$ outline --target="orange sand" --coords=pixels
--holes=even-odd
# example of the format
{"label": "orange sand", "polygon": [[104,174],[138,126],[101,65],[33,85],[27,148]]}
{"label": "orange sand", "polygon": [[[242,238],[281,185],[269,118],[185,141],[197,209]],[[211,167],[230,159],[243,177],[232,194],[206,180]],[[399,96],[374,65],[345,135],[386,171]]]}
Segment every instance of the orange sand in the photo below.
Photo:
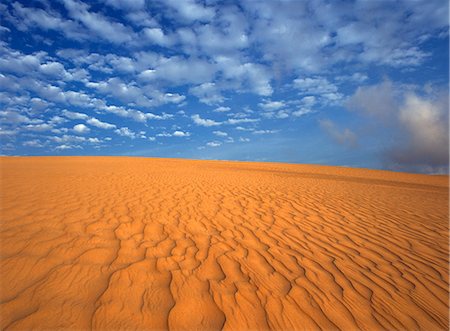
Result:
{"label": "orange sand", "polygon": [[24,330],[37,329],[133,329],[239,330],[256,329],[311,330],[448,329],[448,177],[418,175],[359,169],[302,165],[132,158],[88,157],[1,157],[0,329]]}

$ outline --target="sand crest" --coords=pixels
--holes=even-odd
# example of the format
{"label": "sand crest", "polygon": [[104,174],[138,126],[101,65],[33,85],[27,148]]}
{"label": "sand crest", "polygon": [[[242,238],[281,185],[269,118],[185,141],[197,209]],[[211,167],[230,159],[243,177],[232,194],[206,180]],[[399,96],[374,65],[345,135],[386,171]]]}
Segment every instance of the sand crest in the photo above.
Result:
{"label": "sand crest", "polygon": [[346,168],[266,163],[252,163],[132,158],[87,157],[1,157],[0,162],[1,179],[0,218],[0,329],[5,330],[55,329],[202,330],[363,330],[398,329],[447,330],[449,326],[448,309],[448,239],[448,176],[430,176]]}

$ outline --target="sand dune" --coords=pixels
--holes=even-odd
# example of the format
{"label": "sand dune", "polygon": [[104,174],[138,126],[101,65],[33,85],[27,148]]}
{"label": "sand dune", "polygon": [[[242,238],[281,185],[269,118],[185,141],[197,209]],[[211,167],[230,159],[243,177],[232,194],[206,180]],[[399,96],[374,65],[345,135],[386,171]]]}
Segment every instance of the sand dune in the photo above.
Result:
{"label": "sand dune", "polygon": [[417,175],[359,169],[266,163],[251,163],[133,158],[83,157],[1,157],[0,290],[0,329],[5,330],[55,329],[200,330],[382,330],[447,330],[449,326],[448,309],[448,197],[448,177]]}

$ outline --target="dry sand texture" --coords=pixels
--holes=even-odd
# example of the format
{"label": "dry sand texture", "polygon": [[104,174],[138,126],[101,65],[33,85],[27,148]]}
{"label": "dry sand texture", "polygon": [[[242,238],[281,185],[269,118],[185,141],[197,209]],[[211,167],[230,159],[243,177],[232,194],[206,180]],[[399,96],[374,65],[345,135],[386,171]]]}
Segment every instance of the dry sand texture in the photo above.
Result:
{"label": "dry sand texture", "polygon": [[82,157],[2,158],[1,162],[1,256],[0,273],[1,285],[0,326],[1,330],[60,329],[82,329],[261,330],[267,329],[290,330],[359,330],[401,329],[448,330],[448,177],[419,175],[319,166],[132,158]]}

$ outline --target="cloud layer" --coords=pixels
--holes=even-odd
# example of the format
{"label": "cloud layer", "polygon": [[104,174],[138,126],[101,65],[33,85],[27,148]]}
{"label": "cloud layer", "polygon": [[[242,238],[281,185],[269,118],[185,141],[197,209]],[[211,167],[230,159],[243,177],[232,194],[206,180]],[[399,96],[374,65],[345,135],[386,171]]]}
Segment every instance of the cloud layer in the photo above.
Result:
{"label": "cloud layer", "polygon": [[[372,166],[396,165],[405,169],[421,164],[436,167],[445,163],[445,155],[439,146],[446,146],[443,107],[436,97],[424,91],[429,84],[446,90],[449,78],[439,73],[448,72],[448,4],[444,1],[374,1],[332,2],[324,0],[308,1],[258,1],[226,2],[193,0],[137,1],[107,0],[93,3],[79,0],[43,1],[8,1],[0,4],[0,134],[2,154],[103,153],[107,154],[136,153],[150,155],[198,157],[197,150],[205,151],[206,157],[258,159],[261,152],[265,159],[280,160],[286,155],[298,155],[294,162],[315,161],[301,158],[299,152],[287,153],[319,133],[335,144],[357,149],[361,147],[361,131],[346,124],[354,117],[377,122],[388,132],[398,132],[398,143],[390,145],[378,160],[374,153]],[[319,143],[311,143],[307,146],[314,155]],[[269,144],[275,150],[265,150]],[[378,130],[380,138],[386,133]]]}

